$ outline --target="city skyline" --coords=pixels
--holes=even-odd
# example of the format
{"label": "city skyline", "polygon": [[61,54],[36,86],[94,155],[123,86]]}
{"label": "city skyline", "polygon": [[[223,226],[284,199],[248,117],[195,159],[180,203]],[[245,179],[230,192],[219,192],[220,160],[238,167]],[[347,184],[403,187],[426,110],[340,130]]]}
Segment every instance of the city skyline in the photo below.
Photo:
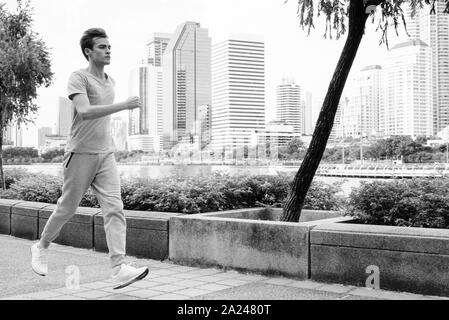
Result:
{"label": "city skyline", "polygon": [[[109,34],[113,48],[113,62],[107,71],[117,79],[117,101],[127,99],[129,71],[147,55],[147,40],[154,32],[173,32],[176,26],[186,21],[196,21],[209,31],[213,44],[223,41],[230,33],[259,34],[263,36],[266,44],[266,96],[266,121],[275,119],[276,107],[276,85],[284,76],[293,76],[299,84],[307,83],[306,91],[325,93],[344,43],[344,38],[337,40],[323,39],[324,23],[316,22],[316,28],[308,37],[306,31],[300,29],[296,11],[296,3],[280,1],[262,1],[248,0],[244,2],[232,1],[227,2],[194,0],[187,1],[165,0],[154,1],[150,4],[140,0],[131,0],[125,11],[119,3],[97,0],[88,2],[83,0],[67,1],[48,0],[31,2],[34,9],[34,30],[40,34],[49,47],[53,60],[53,69],[55,73],[55,83],[50,89],[39,89],[41,106],[34,130],[41,126],[51,126],[53,111],[45,101],[50,96],[65,96],[66,80],[71,72],[86,66],[86,62],[82,56],[78,44],[79,38],[84,30],[93,26],[103,26]],[[381,35],[374,32],[375,25],[367,23],[367,32],[353,67],[357,68],[374,59],[379,60],[380,53],[386,51],[386,47],[377,45]],[[6,0],[8,9],[15,8],[15,0]],[[117,17],[126,23],[117,25],[116,21]],[[127,114],[119,115],[126,119]],[[87,5],[90,10],[83,10]],[[53,28],[58,24],[58,29]]]}

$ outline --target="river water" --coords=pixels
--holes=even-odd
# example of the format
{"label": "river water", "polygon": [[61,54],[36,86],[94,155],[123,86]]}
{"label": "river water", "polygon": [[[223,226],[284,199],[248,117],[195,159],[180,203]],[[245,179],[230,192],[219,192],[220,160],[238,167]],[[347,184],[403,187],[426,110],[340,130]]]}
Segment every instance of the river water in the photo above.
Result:
{"label": "river water", "polygon": [[[230,175],[275,175],[285,173],[294,176],[300,167],[261,166],[233,166],[211,165],[168,165],[164,166],[154,165],[118,165],[119,172],[123,178],[149,178],[153,179],[174,176],[179,176],[183,177],[190,176],[208,176],[216,172],[226,173]],[[13,168],[18,168],[25,169],[32,173],[40,173],[58,176],[62,176],[63,169],[61,164],[35,164],[33,165],[10,165],[3,167],[7,170]],[[341,187],[344,195],[348,195],[354,187],[358,187],[362,181],[372,181],[376,179],[358,178],[326,177],[322,176],[316,176],[315,180],[331,184],[337,182],[342,183]]]}

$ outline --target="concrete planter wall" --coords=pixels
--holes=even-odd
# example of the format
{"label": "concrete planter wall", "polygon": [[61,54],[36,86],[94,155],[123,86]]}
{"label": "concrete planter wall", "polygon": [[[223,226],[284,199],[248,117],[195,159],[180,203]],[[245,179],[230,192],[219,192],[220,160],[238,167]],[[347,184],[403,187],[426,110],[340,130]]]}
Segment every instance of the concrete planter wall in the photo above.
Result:
{"label": "concrete planter wall", "polygon": [[11,233],[11,217],[12,207],[24,201],[14,200],[0,199],[0,234],[5,234],[10,235]]}
{"label": "concrete planter wall", "polygon": [[[94,216],[100,213],[102,209],[79,207],[73,217],[63,226],[59,235],[54,241],[56,243],[75,247],[91,249],[94,247]],[[50,216],[57,205],[51,205],[39,211],[39,236],[40,236]]]}
{"label": "concrete planter wall", "polygon": [[[125,210],[127,225],[126,251],[130,255],[160,260],[164,260],[168,257],[169,229],[169,219],[178,215],[177,213],[153,212],[131,211]],[[106,234],[103,226],[104,222],[102,214],[99,214],[94,217],[95,250],[100,251],[107,252]]]}
{"label": "concrete planter wall", "polygon": [[[175,213],[131,211],[125,211],[127,223],[127,254],[142,257],[162,260],[168,257],[168,235],[169,219],[179,214]],[[56,205],[43,203],[14,200],[0,199],[0,233],[30,240],[38,240],[47,222]],[[79,207],[74,215],[63,227],[58,237],[54,242],[65,245],[107,252],[108,251],[106,242],[101,209]]]}
{"label": "concrete planter wall", "polygon": [[310,275],[309,264],[309,233],[312,228],[321,223],[328,223],[332,221],[343,221],[349,219],[341,217],[338,212],[328,212],[304,210],[302,216],[304,222],[298,223],[279,222],[280,209],[255,208],[175,217],[170,219],[170,233],[169,254],[170,260],[180,264],[202,266],[219,266],[271,274],[279,274],[307,279]]}
{"label": "concrete planter wall", "polygon": [[318,281],[349,284],[365,287],[368,276],[372,273],[366,268],[379,268],[379,288],[384,289],[434,295],[449,295],[449,230],[445,229],[411,228],[401,227],[366,225],[347,223],[332,223],[318,226],[311,231],[311,279]]}
{"label": "concrete planter wall", "polygon": [[29,201],[19,203],[11,207],[11,235],[16,237],[23,238],[30,240],[35,240],[39,239],[39,211],[49,206],[49,204],[36,202],[27,202]]}

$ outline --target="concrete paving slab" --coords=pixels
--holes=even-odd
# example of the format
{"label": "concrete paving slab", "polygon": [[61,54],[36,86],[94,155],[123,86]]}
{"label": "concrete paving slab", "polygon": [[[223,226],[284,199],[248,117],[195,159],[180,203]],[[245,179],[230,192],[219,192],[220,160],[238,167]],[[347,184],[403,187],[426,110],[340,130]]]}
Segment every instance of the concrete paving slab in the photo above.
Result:
{"label": "concrete paving slab", "polygon": [[192,280],[182,280],[178,282],[176,282],[176,285],[182,286],[188,288],[196,287],[207,284],[208,283],[200,281]]}
{"label": "concrete paving slab", "polygon": [[270,284],[263,282],[256,282],[221,291],[214,292],[197,297],[197,299],[203,300],[330,300],[337,299],[343,296],[342,294],[333,293],[329,292],[295,288],[279,285]]}
{"label": "concrete paving slab", "polygon": [[79,297],[68,295],[61,295],[63,296],[58,296],[46,299],[47,300],[87,300],[87,299]]}
{"label": "concrete paving slab", "polygon": [[139,290],[133,291],[128,293],[127,295],[134,297],[146,299],[146,298],[150,298],[154,296],[165,294],[164,292],[154,290],[150,289],[141,289]]}
{"label": "concrete paving slab", "polygon": [[[221,281],[226,280],[226,279],[213,275],[211,276],[203,276],[196,278],[195,279],[195,280],[204,282],[209,283],[215,283]],[[242,280],[240,281],[244,281],[246,280]]]}
{"label": "concrete paving slab", "polygon": [[210,293],[210,291],[196,288],[190,288],[182,290],[181,290],[175,293],[191,297],[196,297]]}
{"label": "concrete paving slab", "polygon": [[336,284],[328,284],[326,285],[320,286],[316,288],[317,290],[330,292],[339,293],[346,293],[354,289],[352,287]]}
{"label": "concrete paving slab", "polygon": [[61,293],[49,290],[47,291],[43,291],[32,293],[25,294],[25,296],[29,297],[33,299],[39,300],[43,300],[63,295]]}
{"label": "concrete paving slab", "polygon": [[123,294],[141,289],[142,288],[139,288],[131,285],[121,289],[113,289],[113,287],[111,286],[102,288],[99,290],[106,292],[110,294]]}
{"label": "concrete paving slab", "polygon": [[[141,289],[151,288],[156,286],[160,286],[162,284],[159,282],[145,280],[141,280],[143,281],[139,281],[132,284],[132,288],[133,287]],[[178,285],[180,284],[178,283],[177,283]]]}
{"label": "concrete paving slab", "polygon": [[74,294],[74,296],[75,296],[88,299],[96,299],[104,297],[109,296],[111,293],[100,290],[89,290],[91,291],[87,291]]}
{"label": "concrete paving slab", "polygon": [[151,273],[155,275],[165,276],[172,275],[180,272],[176,270],[172,270],[172,268],[168,268],[170,269],[161,269],[151,270]]}
{"label": "concrete paving slab", "polygon": [[168,293],[170,294],[166,294],[158,296],[152,297],[151,300],[185,300],[189,298],[188,296],[181,295],[173,293]]}
{"label": "concrete paving slab", "polygon": [[248,283],[248,281],[241,280],[235,279],[227,279],[216,282],[216,283],[221,285],[230,286],[232,287],[244,285]]}
{"label": "concrete paving slab", "polygon": [[[440,297],[417,295],[399,292],[395,292],[316,282],[308,280],[302,281],[288,278],[238,272],[233,270],[229,271],[213,268],[198,268],[178,266],[170,262],[162,262],[154,260],[129,257],[128,261],[133,261],[135,266],[144,265],[150,266],[151,272],[145,279],[120,290],[113,290],[110,278],[110,269],[108,255],[90,250],[52,245],[50,256],[50,274],[46,277],[41,277],[33,273],[30,266],[30,256],[29,249],[33,241],[0,235],[0,255],[7,257],[0,265],[0,299],[15,300],[135,300],[143,299],[166,300],[298,300],[334,300],[437,299],[449,299],[449,297]],[[80,273],[80,288],[76,290],[65,287],[68,275],[67,266],[78,266]]]}
{"label": "concrete paving slab", "polygon": [[166,284],[175,283],[179,281],[179,279],[174,277],[164,276],[160,277],[158,277],[152,278],[152,281],[158,282]]}
{"label": "concrete paving slab", "polygon": [[218,284],[213,284],[213,283],[211,284],[207,284],[196,287],[198,289],[212,291],[219,291],[223,290],[231,288],[229,287],[231,286],[227,286]]}
{"label": "concrete paving slab", "polygon": [[123,294],[116,294],[112,295],[98,299],[99,300],[140,300],[140,298],[135,297]]}
{"label": "concrete paving slab", "polygon": [[294,280],[286,278],[272,278],[265,281],[264,282],[268,284],[279,285],[287,285],[293,282]]}
{"label": "concrete paving slab", "polygon": [[320,283],[312,281],[304,280],[306,281],[295,281],[288,283],[284,284],[287,286],[305,289],[316,289],[320,287],[324,286],[323,283]]}
{"label": "concrete paving slab", "polygon": [[202,276],[201,274],[197,274],[192,272],[188,272],[184,273],[174,274],[173,277],[175,277],[179,279],[196,279]]}
{"label": "concrete paving slab", "polygon": [[0,256],[6,258],[2,259],[0,277],[0,298],[4,297],[17,295],[60,288],[65,286],[67,277],[66,268],[71,265],[75,265],[79,267],[81,282],[92,282],[108,278],[110,272],[108,259],[103,257],[85,256],[68,252],[52,251],[50,248],[49,257],[49,274],[45,277],[38,276],[31,269],[31,264],[30,246],[35,242],[22,240],[9,236],[0,235]]}
{"label": "concrete paving slab", "polygon": [[152,288],[153,290],[160,291],[164,292],[169,293],[186,289],[186,287],[177,285],[167,284],[163,284],[165,285],[161,285],[153,287]]}

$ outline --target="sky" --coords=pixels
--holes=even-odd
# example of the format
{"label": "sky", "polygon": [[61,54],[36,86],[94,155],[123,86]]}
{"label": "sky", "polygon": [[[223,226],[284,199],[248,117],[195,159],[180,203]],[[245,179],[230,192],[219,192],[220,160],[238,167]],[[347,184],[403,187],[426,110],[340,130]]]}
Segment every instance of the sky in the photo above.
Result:
{"label": "sky", "polygon": [[[48,47],[52,60],[52,70],[55,74],[53,85],[49,88],[42,88],[38,90],[39,97],[37,103],[40,107],[34,125],[30,126],[24,140],[25,146],[37,146],[37,127],[54,126],[56,121],[57,96],[66,96],[66,83],[71,72],[87,66],[87,62],[82,55],[79,45],[79,39],[85,30],[92,27],[103,27],[108,34],[112,49],[112,62],[105,70],[116,80],[116,102],[128,98],[128,83],[130,72],[146,56],[146,42],[154,32],[173,33],[180,24],[187,21],[199,22],[202,28],[208,29],[213,44],[223,41],[231,33],[255,34],[263,36],[265,43],[266,100],[266,121],[275,119],[276,95],[276,85],[280,84],[283,77],[294,78],[304,91],[311,91],[316,98],[325,94],[345,41],[345,37],[338,39],[324,39],[324,20],[317,20],[310,36],[299,25],[296,0],[205,0],[128,0],[124,1],[110,0],[30,0],[34,11],[34,31],[38,33]],[[383,57],[387,51],[386,45],[379,45],[380,34],[375,32],[373,25],[369,22],[352,70],[359,70],[365,66],[373,64],[382,64]],[[16,0],[0,0],[11,11],[16,7]],[[126,113],[122,112],[118,115],[126,119]]]}

